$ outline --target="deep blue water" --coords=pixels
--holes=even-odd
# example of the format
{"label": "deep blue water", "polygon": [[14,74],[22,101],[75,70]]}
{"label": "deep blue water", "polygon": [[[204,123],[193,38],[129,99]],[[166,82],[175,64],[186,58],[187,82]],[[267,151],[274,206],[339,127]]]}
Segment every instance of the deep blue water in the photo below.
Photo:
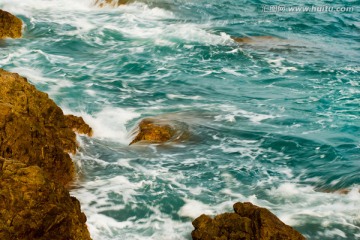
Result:
{"label": "deep blue water", "polygon": [[[296,228],[309,239],[360,239],[360,77],[360,17],[358,1],[307,1],[300,3],[293,1],[234,1],[147,0],[115,8],[98,8],[89,0],[74,1],[68,0],[0,0],[0,7],[19,16],[25,24],[24,38],[0,42],[0,67],[27,77],[37,88],[48,93],[66,112],[82,116],[95,130],[94,138],[79,136],[80,152],[73,157],[79,169],[78,185],[72,192],[81,202],[88,219],[89,228],[94,240],[113,239],[190,239],[191,221],[202,213],[216,214],[231,210],[232,204],[238,201],[249,201],[268,208],[286,223]],[[191,137],[186,141],[175,144],[140,146],[128,146],[131,140],[130,132],[142,118],[151,116],[176,121],[186,126]],[[354,7],[348,12],[289,12],[289,7],[304,6]],[[240,37],[259,36],[273,36],[270,40],[260,40],[252,44],[236,44],[230,36]],[[277,5],[285,7],[284,11],[273,12],[263,11]],[[345,188],[349,194],[340,194]]]}

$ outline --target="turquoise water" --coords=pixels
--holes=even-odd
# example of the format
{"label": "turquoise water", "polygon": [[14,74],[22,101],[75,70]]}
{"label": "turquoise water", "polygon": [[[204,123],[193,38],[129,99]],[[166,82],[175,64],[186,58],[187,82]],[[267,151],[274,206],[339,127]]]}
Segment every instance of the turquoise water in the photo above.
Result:
{"label": "turquoise water", "polygon": [[[89,229],[94,240],[119,239],[190,239],[191,221],[202,213],[216,214],[232,210],[232,204],[238,201],[249,201],[272,210],[280,219],[297,229],[309,239],[360,239],[360,160],[360,23],[359,4],[355,1],[332,3],[328,1],[307,1],[300,4],[293,1],[214,1],[166,0],[138,2],[116,8],[97,8],[88,0],[73,1],[69,0],[48,1],[44,0],[0,0],[0,7],[19,16],[25,22],[24,39],[0,41],[0,67],[27,77],[37,88],[48,93],[65,112],[80,115],[94,128],[94,138],[79,136],[80,150],[73,158],[79,169],[78,185],[71,193],[80,200],[88,219]],[[177,144],[138,146],[129,146],[132,130],[141,119],[150,115],[183,123],[191,134],[190,140]],[[353,12],[262,12],[264,5],[313,6],[354,6]],[[254,44],[240,45],[231,40],[230,36],[270,36],[278,39],[260,41]],[[348,195],[336,192],[348,188]]]}

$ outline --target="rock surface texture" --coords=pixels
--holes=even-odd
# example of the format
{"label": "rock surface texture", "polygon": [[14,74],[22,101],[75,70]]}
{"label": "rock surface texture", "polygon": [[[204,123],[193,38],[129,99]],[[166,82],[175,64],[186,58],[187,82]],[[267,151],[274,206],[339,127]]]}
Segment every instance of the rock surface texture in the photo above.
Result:
{"label": "rock surface texture", "polygon": [[239,203],[234,204],[234,209],[235,213],[226,213],[218,215],[213,219],[206,215],[202,215],[193,221],[193,225],[195,229],[192,233],[193,240],[304,240],[305,238],[298,232],[291,227],[285,224],[267,209],[256,206],[250,203]]}
{"label": "rock surface texture", "polygon": [[30,166],[15,160],[0,159],[0,239],[8,240],[13,239],[31,240],[36,239],[50,240],[65,239],[84,240],[91,239],[85,223],[87,217],[80,211],[80,204],[76,198],[70,196],[68,191],[61,185],[49,179],[43,170],[36,165]]}
{"label": "rock surface texture", "polygon": [[154,120],[156,119],[146,118],[141,121],[138,126],[138,132],[136,136],[130,144],[131,145],[138,142],[143,141],[145,141],[151,143],[163,143],[171,140],[175,134],[177,132],[176,131],[171,125]]}
{"label": "rock surface texture", "polygon": [[78,130],[83,133],[91,134],[91,128],[80,118],[73,116],[65,116],[60,108],[46,94],[39,91],[24,78],[16,74],[0,70],[0,187],[0,239],[78,239],[86,240],[90,238],[86,225],[86,216],[81,212],[79,202],[68,194],[66,187],[73,179],[75,172],[74,165],[68,153],[75,153],[77,148],[76,136],[72,129]]}
{"label": "rock surface texture", "polygon": [[20,19],[9,13],[0,9],[0,39],[7,38],[21,38],[22,34],[22,22]]}
{"label": "rock surface texture", "polygon": [[127,3],[132,2],[132,0],[96,0],[95,3],[96,6],[103,7],[107,6],[116,7],[122,5],[129,4]]}

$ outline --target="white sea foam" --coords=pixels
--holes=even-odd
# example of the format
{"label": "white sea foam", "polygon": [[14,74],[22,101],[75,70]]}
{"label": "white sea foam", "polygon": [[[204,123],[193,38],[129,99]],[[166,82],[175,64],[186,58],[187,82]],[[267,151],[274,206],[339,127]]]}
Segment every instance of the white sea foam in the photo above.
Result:
{"label": "white sea foam", "polygon": [[93,129],[94,133],[94,137],[96,138],[118,142],[125,145],[129,144],[130,140],[128,134],[129,130],[126,128],[125,124],[129,121],[140,116],[141,115],[137,113],[131,109],[124,109],[107,106],[101,111],[91,115],[84,112],[76,113],[65,106],[61,108],[63,108],[65,113],[79,115],[83,117],[86,123],[88,123]]}
{"label": "white sea foam", "polygon": [[54,96],[55,95],[59,92],[61,88],[71,87],[74,86],[73,83],[65,78],[60,79],[56,78],[45,77],[42,71],[43,70],[38,69],[22,67],[17,67],[9,69],[9,70],[17,73],[24,77],[28,78],[29,82],[35,84],[41,84],[45,85],[45,84],[49,86],[49,90],[47,90],[47,92],[50,96]]}
{"label": "white sea foam", "polygon": [[248,119],[252,122],[258,124],[267,119],[272,119],[280,116],[265,114],[256,113],[237,108],[237,107],[229,105],[221,105],[219,108],[228,113],[227,113],[220,115],[215,116],[215,121],[223,121],[223,120],[231,122],[235,122],[237,117],[244,117]]}
{"label": "white sea foam", "polygon": [[194,219],[201,215],[202,214],[213,215],[214,213],[210,208],[209,206],[201,202],[194,200],[185,199],[185,204],[179,211],[179,215],[185,217],[189,217],[193,219]]}

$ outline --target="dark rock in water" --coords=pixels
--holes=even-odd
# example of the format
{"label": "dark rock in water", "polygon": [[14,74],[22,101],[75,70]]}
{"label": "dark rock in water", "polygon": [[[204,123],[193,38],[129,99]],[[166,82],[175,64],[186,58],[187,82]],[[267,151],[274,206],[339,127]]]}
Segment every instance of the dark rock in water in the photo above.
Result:
{"label": "dark rock in water", "polygon": [[175,142],[179,142],[188,138],[189,133],[186,124],[176,121],[167,119],[145,118],[139,123],[138,127],[135,131],[136,136],[130,144],[131,145],[135,143],[141,142],[146,143],[160,143]]}
{"label": "dark rock in water", "polygon": [[256,206],[250,203],[239,203],[234,204],[235,213],[225,213],[217,216],[213,219],[206,215],[202,215],[193,221],[193,225],[195,229],[192,233],[192,238],[195,240],[301,240],[305,239],[302,235],[291,227],[285,224],[267,209]]}
{"label": "dark rock in water", "polygon": [[22,34],[22,22],[20,19],[9,13],[0,9],[0,39],[7,38],[21,38]]}
{"label": "dark rock in water", "polygon": [[[39,91],[24,78],[16,74],[10,73],[0,69],[0,156],[6,158],[15,159],[29,165],[37,165],[43,169],[48,174],[50,178],[65,185],[73,179],[74,173],[74,166],[72,160],[67,152],[75,153],[77,147],[76,136],[72,129],[80,129],[86,133],[90,133],[90,127],[81,120],[74,121],[72,117],[66,117],[58,106],[44,93]],[[75,121],[78,125],[74,127]]]}
{"label": "dark rock in water", "polygon": [[86,216],[80,211],[80,204],[76,198],[70,196],[67,190],[62,186],[47,177],[47,175],[39,166],[27,166],[26,164],[13,160],[0,159],[0,239],[14,239],[31,240],[35,239],[48,240],[61,240],[65,239],[78,240],[89,240],[90,236],[86,226]]}
{"label": "dark rock in water", "polygon": [[73,162],[67,152],[75,153],[77,148],[76,136],[72,129],[91,134],[91,128],[80,118],[73,116],[65,116],[60,108],[46,94],[39,91],[24,78],[16,74],[0,69],[0,200],[0,239],[44,239],[61,240],[65,239],[84,240],[90,239],[89,233],[85,224],[86,218],[81,211],[79,202],[75,198],[71,197],[65,187],[72,181],[75,173]]}

